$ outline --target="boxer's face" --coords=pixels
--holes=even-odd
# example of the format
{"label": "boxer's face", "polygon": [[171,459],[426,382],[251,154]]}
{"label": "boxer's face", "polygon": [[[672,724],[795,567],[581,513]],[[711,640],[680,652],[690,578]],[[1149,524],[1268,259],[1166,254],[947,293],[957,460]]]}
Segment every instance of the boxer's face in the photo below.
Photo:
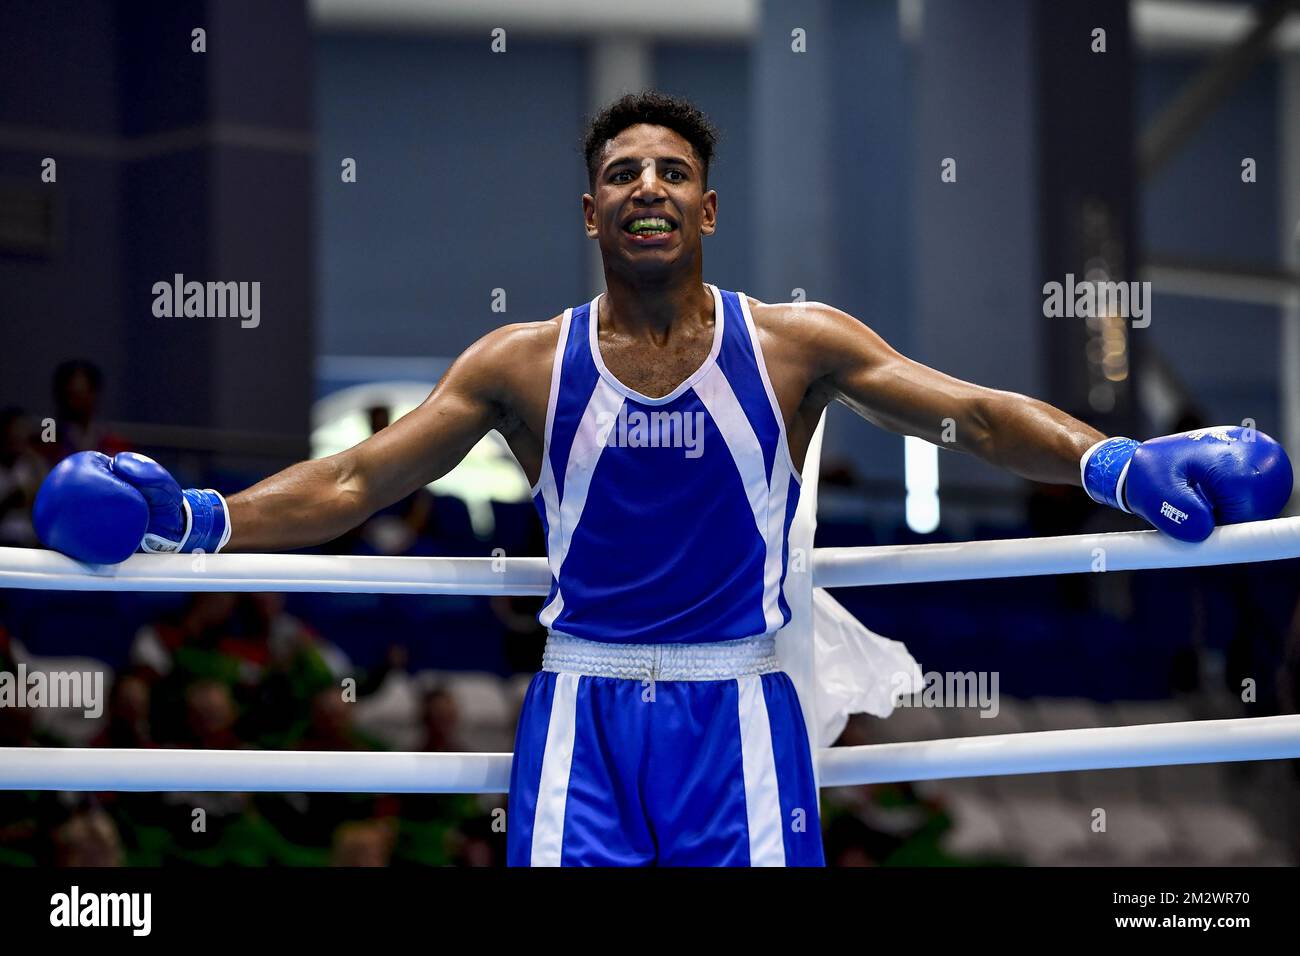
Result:
{"label": "boxer's face", "polygon": [[704,168],[688,140],[666,127],[641,124],[627,128],[605,145],[598,162],[593,193],[582,196],[587,235],[598,240],[605,263],[648,278],[699,262],[702,237],[713,233],[716,225],[717,195],[704,187]]}

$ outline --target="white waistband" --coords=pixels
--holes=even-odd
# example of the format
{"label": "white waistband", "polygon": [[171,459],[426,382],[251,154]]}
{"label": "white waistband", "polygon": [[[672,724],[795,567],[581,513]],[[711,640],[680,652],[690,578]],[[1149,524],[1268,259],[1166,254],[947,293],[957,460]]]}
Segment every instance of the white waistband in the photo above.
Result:
{"label": "white waistband", "polygon": [[553,632],[548,637],[541,669],[552,672],[625,679],[675,681],[727,680],[779,671],[781,667],[776,656],[774,636],[704,644],[615,644],[591,641]]}

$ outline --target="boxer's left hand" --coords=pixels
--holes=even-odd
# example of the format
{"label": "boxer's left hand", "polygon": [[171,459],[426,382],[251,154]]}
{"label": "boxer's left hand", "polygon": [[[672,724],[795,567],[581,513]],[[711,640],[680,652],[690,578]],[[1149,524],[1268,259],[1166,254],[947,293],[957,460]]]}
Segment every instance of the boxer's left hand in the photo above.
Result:
{"label": "boxer's left hand", "polygon": [[1140,515],[1162,532],[1183,541],[1200,542],[1218,525],[1276,518],[1292,494],[1293,470],[1285,450],[1274,439],[1259,431],[1236,426],[1219,426],[1156,438],[1140,444],[1128,438],[1110,438],[1092,447],[1083,457],[1081,464],[1084,488],[1094,500]]}

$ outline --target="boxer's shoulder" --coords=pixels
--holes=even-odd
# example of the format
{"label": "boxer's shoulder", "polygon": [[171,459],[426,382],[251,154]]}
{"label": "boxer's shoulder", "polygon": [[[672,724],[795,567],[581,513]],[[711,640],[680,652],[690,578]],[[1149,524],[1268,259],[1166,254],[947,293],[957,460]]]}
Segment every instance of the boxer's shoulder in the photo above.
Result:
{"label": "boxer's shoulder", "polygon": [[842,350],[844,338],[862,325],[858,320],[826,303],[815,301],[797,301],[766,303],[747,297],[762,348],[769,362],[773,360],[796,363],[811,370],[820,369],[825,363],[826,356]]}
{"label": "boxer's shoulder", "polygon": [[761,333],[794,343],[813,341],[838,327],[846,321],[857,322],[852,317],[828,304],[817,301],[792,301],[773,303],[762,302],[748,295],[747,301],[756,326]]}
{"label": "boxer's shoulder", "polygon": [[506,324],[491,331],[478,340],[465,354],[482,370],[495,375],[510,375],[519,372],[529,376],[548,369],[559,340],[562,315],[547,320]]}
{"label": "boxer's shoulder", "polygon": [[457,362],[463,369],[465,382],[473,391],[499,404],[507,415],[516,415],[526,419],[533,417],[529,412],[545,409],[555,351],[559,342],[562,315],[548,320],[513,323],[492,330],[472,345]]}
{"label": "boxer's shoulder", "polygon": [[554,349],[558,341],[562,325],[563,315],[558,315],[546,320],[511,323],[501,326],[489,333],[484,338],[509,347],[533,350],[550,348]]}

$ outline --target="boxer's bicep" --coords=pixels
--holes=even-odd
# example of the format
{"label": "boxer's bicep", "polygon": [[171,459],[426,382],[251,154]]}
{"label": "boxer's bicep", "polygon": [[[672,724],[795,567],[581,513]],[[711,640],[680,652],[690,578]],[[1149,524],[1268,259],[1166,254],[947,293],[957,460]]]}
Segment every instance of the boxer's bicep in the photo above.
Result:
{"label": "boxer's bicep", "polygon": [[871,422],[894,433],[914,436],[967,451],[976,451],[988,435],[988,405],[998,394],[996,390],[958,379],[902,355],[869,327],[849,315],[827,307],[818,307],[818,353],[825,366],[823,383],[832,396]]}
{"label": "boxer's bicep", "polygon": [[488,432],[499,425],[508,412],[508,396],[502,394],[502,331],[498,330],[471,346],[453,364],[422,404],[351,450],[353,471],[369,511],[381,509],[451,471]]}

